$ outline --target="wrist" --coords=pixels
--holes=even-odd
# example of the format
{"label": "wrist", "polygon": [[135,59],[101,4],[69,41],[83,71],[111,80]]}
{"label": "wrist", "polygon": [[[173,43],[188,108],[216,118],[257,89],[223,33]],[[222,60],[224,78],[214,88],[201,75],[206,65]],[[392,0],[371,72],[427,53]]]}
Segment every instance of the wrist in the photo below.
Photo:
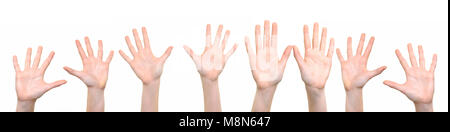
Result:
{"label": "wrist", "polygon": [[143,82],[142,98],[141,101],[142,101],[141,106],[141,111],[144,112],[157,112],[158,110],[159,89],[160,82],[159,78],[148,82]]}
{"label": "wrist", "polygon": [[326,112],[327,110],[326,101],[325,92],[323,87],[315,87],[307,85],[305,86],[306,88],[308,100],[309,110],[311,112]]}
{"label": "wrist", "polygon": [[104,92],[104,88],[94,87],[88,87],[88,96],[101,96],[99,95],[103,96]]}
{"label": "wrist", "polygon": [[147,86],[152,85],[156,83],[159,83],[160,82],[160,78],[158,78],[160,77],[149,80],[142,80],[142,82],[143,86]]}
{"label": "wrist", "polygon": [[17,103],[16,111],[19,112],[32,112],[34,111],[34,107],[35,105],[36,99],[32,99],[34,100],[18,100]]}
{"label": "wrist", "polygon": [[104,110],[104,90],[103,88],[93,87],[88,87],[88,94],[87,103],[87,107],[86,111],[89,112],[103,112]]}
{"label": "wrist", "polygon": [[305,85],[306,90],[309,97],[310,96],[312,98],[319,98],[323,96],[325,96],[325,92],[323,87],[317,87],[309,85]]}
{"label": "wrist", "polygon": [[362,89],[360,88],[352,88],[354,89],[346,90],[346,111],[349,112],[363,112],[363,96]]}
{"label": "wrist", "polygon": [[261,95],[263,95],[264,98],[269,98],[273,97],[274,94],[277,86],[276,85],[272,85],[270,86],[265,86],[263,87],[259,86],[258,85],[257,90],[256,92]]}
{"label": "wrist", "polygon": [[432,102],[428,103],[422,103],[414,102],[416,110],[416,112],[433,112],[433,104]]}
{"label": "wrist", "polygon": [[264,87],[260,87],[260,85],[258,85],[257,90],[256,92],[254,101],[252,111],[255,112],[270,112],[272,102],[274,94],[276,89],[276,84],[275,86],[273,85]]}
{"label": "wrist", "polygon": [[204,98],[204,111],[207,112],[221,112],[222,110],[221,111],[220,93],[218,85],[218,79],[213,79],[202,77],[201,78],[202,83]]}

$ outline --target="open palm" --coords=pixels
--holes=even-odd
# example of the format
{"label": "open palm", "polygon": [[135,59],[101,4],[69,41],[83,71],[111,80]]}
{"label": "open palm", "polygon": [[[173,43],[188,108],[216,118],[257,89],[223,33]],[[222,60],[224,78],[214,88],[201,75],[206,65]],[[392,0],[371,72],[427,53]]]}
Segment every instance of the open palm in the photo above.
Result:
{"label": "open palm", "polygon": [[35,57],[33,65],[31,67],[31,53],[32,49],[28,47],[24,71],[21,69],[17,61],[17,56],[13,56],[13,62],[16,73],[16,88],[17,96],[19,101],[34,101],[39,98],[45,93],[49,90],[64,84],[67,82],[64,80],[60,80],[52,83],[48,83],[43,80],[44,74],[54,55],[54,52],[51,52],[47,59],[43,63],[41,67],[38,66],[40,61],[42,50],[42,46],[40,46]]}

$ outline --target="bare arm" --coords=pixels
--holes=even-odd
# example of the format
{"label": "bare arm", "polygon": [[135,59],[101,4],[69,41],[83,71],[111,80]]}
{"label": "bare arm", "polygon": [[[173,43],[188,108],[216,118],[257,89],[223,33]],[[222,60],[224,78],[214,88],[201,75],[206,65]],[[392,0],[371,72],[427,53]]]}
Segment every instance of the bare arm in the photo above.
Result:
{"label": "bare arm", "polygon": [[358,45],[356,54],[354,56],[352,49],[352,39],[350,36],[347,41],[347,60],[344,59],[340,50],[341,49],[337,49],[337,53],[339,60],[341,64],[342,78],[346,92],[346,112],[363,112],[363,95],[362,90],[365,84],[372,78],[382,73],[386,68],[386,66],[383,66],[375,70],[371,71],[367,70],[367,64],[368,60],[375,38],[371,37],[366,48],[365,52],[363,53],[363,49],[365,38],[365,34],[362,34]]}
{"label": "bare arm", "polygon": [[245,38],[245,42],[253,77],[255,81],[257,86],[257,90],[256,92],[252,110],[254,112],[269,112],[271,108],[272,100],[276,90],[278,84],[282,79],[286,63],[290,55],[293,46],[287,46],[281,58],[282,59],[278,59],[277,51],[277,47],[278,27],[277,23],[272,23],[272,32],[270,32],[270,22],[266,20],[264,23],[264,38],[261,37],[260,25],[256,25],[255,30],[255,36],[256,54],[253,50],[248,37]]}
{"label": "bare arm", "polygon": [[160,78],[162,74],[165,62],[170,55],[173,48],[172,46],[168,47],[163,55],[159,57],[154,56],[151,49],[147,31],[145,27],[142,27],[142,33],[144,45],[142,45],[142,42],[136,29],[133,29],[133,34],[135,41],[137,49],[133,46],[131,40],[127,35],[125,38],[128,47],[130,51],[133,56],[133,58],[128,57],[121,49],[119,52],[120,54],[131,67],[137,76],[143,83],[142,101],[141,110],[144,112],[158,112],[158,98],[159,94]]}
{"label": "bare arm", "polygon": [[312,44],[309,35],[309,30],[307,25],[304,26],[304,35],[305,55],[304,59],[296,46],[294,49],[294,56],[297,62],[301,73],[302,79],[305,84],[306,92],[307,90],[308,98],[309,110],[312,112],[323,112],[327,111],[326,100],[324,90],[325,85],[329,75],[331,69],[333,50],[334,52],[334,39],[332,38],[329,43],[328,52],[326,49],[327,33],[327,29],[323,28],[321,40],[319,42],[319,25],[315,22],[313,32],[313,39]]}
{"label": "bare arm", "polygon": [[104,112],[104,91],[108,77],[109,65],[112,59],[113,55],[113,51],[110,51],[109,55],[105,61],[103,61],[103,44],[101,40],[98,41],[98,47],[97,56],[95,56],[88,37],[85,37],[84,39],[86,46],[87,52],[87,56],[79,40],[76,40],[76,45],[83,64],[83,71],[78,71],[66,66],[64,69],[70,74],[80,79],[87,86],[88,90],[87,106],[86,111],[89,112]]}
{"label": "bare arm", "polygon": [[206,29],[206,43],[205,48],[202,54],[200,55],[195,54],[191,48],[185,45],[184,47],[186,51],[190,56],[194,62],[199,73],[200,74],[203,88],[204,100],[204,106],[205,104],[204,110],[207,112],[218,112],[222,111],[221,109],[220,96],[218,84],[218,78],[222,71],[229,57],[233,54],[237,47],[236,43],[229,52],[225,54],[224,53],[228,38],[230,34],[230,31],[226,31],[223,39],[221,39],[222,35],[223,26],[221,24],[217,31],[214,42],[212,42],[211,35],[211,28],[209,23]]}

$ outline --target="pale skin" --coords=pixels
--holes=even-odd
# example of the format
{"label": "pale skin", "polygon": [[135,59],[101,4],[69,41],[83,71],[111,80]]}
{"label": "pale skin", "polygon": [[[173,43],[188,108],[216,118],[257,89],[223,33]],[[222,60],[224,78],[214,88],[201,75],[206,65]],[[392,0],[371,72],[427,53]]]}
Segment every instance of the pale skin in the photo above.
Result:
{"label": "pale skin", "polygon": [[256,24],[255,31],[255,36],[256,54],[253,50],[248,37],[245,38],[245,43],[248,55],[253,77],[257,85],[257,89],[252,109],[253,112],[269,112],[271,108],[273,98],[278,84],[282,79],[286,63],[290,55],[293,46],[287,46],[280,60],[278,57],[277,50],[277,45],[278,27],[277,23],[272,23],[272,31],[271,33],[270,22],[266,20],[264,23],[264,31],[263,38],[261,38],[261,26]]}
{"label": "pale skin", "polygon": [[345,60],[339,48],[335,51],[337,51],[338,58],[341,64],[342,78],[345,90],[346,90],[346,112],[363,112],[363,101],[362,90],[365,84],[372,78],[382,73],[386,69],[386,65],[373,70],[367,70],[367,65],[368,59],[374,43],[375,38],[371,37],[365,50],[363,54],[363,49],[365,41],[365,36],[364,32],[361,36],[357,49],[356,54],[353,54],[352,47],[352,39],[350,36],[347,40],[347,60]]}
{"label": "pale skin", "polygon": [[108,77],[109,65],[113,57],[113,51],[110,51],[108,56],[104,62],[103,59],[103,45],[102,40],[98,40],[98,47],[97,56],[95,56],[88,37],[84,38],[87,51],[87,55],[81,44],[79,40],[76,40],[76,45],[83,64],[83,71],[78,71],[66,66],[64,68],[68,73],[78,78],[87,86],[88,90],[87,106],[86,111],[89,112],[104,112],[104,92],[106,84]]}
{"label": "pale skin", "polygon": [[412,43],[407,45],[411,64],[410,66],[398,49],[395,52],[405,72],[406,76],[406,83],[401,84],[391,81],[385,80],[384,84],[405,94],[414,104],[417,112],[433,112],[433,105],[434,83],[434,74],[436,67],[437,60],[437,56],[435,53],[433,56],[431,65],[429,69],[426,68],[426,64],[422,46],[420,45],[418,46],[419,52],[419,64],[418,64],[412,47]]}
{"label": "pale skin", "polygon": [[332,37],[329,44],[328,51],[326,50],[327,32],[327,28],[323,28],[321,37],[319,42],[319,27],[318,23],[314,24],[312,43],[309,34],[309,29],[307,25],[304,25],[304,37],[305,57],[303,58],[296,45],[294,48],[294,56],[298,64],[303,82],[305,83],[305,87],[307,92],[308,99],[309,111],[314,112],[323,112],[327,111],[326,100],[324,90],[324,88],[330,72],[332,63],[332,59],[334,48],[334,40]]}
{"label": "pale skin", "polygon": [[127,45],[133,57],[131,58],[125,54],[121,49],[119,52],[124,59],[131,67],[135,73],[138,78],[142,81],[143,87],[142,98],[141,111],[146,112],[158,112],[158,101],[160,82],[160,78],[162,74],[165,62],[170,55],[173,48],[172,45],[168,47],[162,56],[158,57],[154,55],[151,49],[148,34],[146,28],[142,26],[143,43],[141,40],[138,33],[137,29],[132,29],[136,47],[132,45],[131,39],[127,36],[125,38]]}
{"label": "pale skin", "polygon": [[31,63],[31,55],[32,49],[30,48],[27,49],[27,53],[25,61],[25,66],[23,70],[20,67],[17,60],[17,56],[13,56],[13,62],[16,74],[16,83],[15,81],[16,86],[17,100],[18,98],[16,110],[18,112],[33,112],[34,110],[36,100],[48,91],[52,89],[60,86],[66,83],[66,80],[61,80],[50,83],[44,82],[44,76],[45,72],[51,61],[55,53],[52,51],[47,58],[39,68],[40,61],[43,47],[39,46],[32,65]]}
{"label": "pale skin", "polygon": [[229,29],[226,32],[222,40],[222,35],[223,25],[219,26],[213,43],[212,39],[211,30],[211,26],[209,23],[206,28],[206,43],[205,48],[202,54],[200,55],[195,54],[189,46],[185,45],[184,48],[193,60],[200,75],[202,83],[204,96],[204,112],[222,112],[220,100],[220,95],[218,85],[218,79],[226,63],[229,58],[235,51],[237,47],[236,43],[228,52],[224,54],[225,49],[230,33]]}

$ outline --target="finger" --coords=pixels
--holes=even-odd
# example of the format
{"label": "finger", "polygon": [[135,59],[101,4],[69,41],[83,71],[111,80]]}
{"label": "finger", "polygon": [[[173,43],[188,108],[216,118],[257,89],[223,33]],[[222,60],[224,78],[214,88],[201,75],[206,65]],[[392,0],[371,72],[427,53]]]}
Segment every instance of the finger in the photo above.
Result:
{"label": "finger", "polygon": [[27,50],[25,64],[25,69],[23,70],[26,70],[30,68],[31,58],[31,54],[32,50],[33,49],[29,48]]}
{"label": "finger", "polygon": [[88,56],[93,57],[94,56],[93,53],[93,49],[92,49],[90,41],[88,37],[86,37],[84,38],[87,50],[88,54]]}
{"label": "finger", "polygon": [[212,38],[211,33],[211,25],[209,24],[207,24],[206,33],[206,47],[208,48],[212,46],[212,41],[211,38],[212,40],[211,36]]}
{"label": "finger", "polygon": [[132,30],[135,41],[138,51],[139,52],[141,52],[143,48],[142,45],[139,35],[137,29],[134,29]]}
{"label": "finger", "polygon": [[230,32],[231,31],[227,30],[222,41],[221,48],[222,52],[225,50],[227,41],[229,37],[230,33]]}
{"label": "finger", "polygon": [[137,56],[137,53],[135,48],[133,47],[130,39],[129,36],[126,36],[125,39],[128,47],[131,53],[134,57]]}
{"label": "finger", "polygon": [[320,49],[319,49],[322,54],[324,53],[327,39],[327,28],[324,27],[322,30],[322,34],[320,44]]}
{"label": "finger", "polygon": [[398,90],[402,92],[403,90],[403,89],[402,85],[395,82],[386,80],[386,81],[383,82],[384,84],[394,89]]}
{"label": "finger", "polygon": [[78,78],[81,78],[83,76],[83,72],[75,70],[69,67],[66,66],[62,68],[70,74]]}
{"label": "finger", "polygon": [[60,86],[67,83],[67,81],[65,80],[58,80],[60,81],[56,81],[47,85],[45,89],[45,91],[48,91],[52,89]]}
{"label": "finger", "polygon": [[408,45],[408,50],[411,63],[412,68],[413,67],[417,67],[418,66],[417,63],[413,50],[412,45],[410,42]]}
{"label": "finger", "polygon": [[248,37],[246,35],[245,40],[246,50],[249,57],[249,62],[252,69],[252,71],[255,67],[255,54],[250,44],[250,41]]}
{"label": "finger", "polygon": [[108,64],[110,64],[110,63],[112,60],[114,53],[115,52],[111,50],[105,62]]}
{"label": "finger", "polygon": [[123,57],[121,58],[125,58],[123,59],[129,63],[131,63],[131,61],[132,61],[130,57],[129,57],[121,50],[119,50],[119,54]]}
{"label": "finger", "polygon": [[381,66],[383,67],[380,67],[375,70],[369,72],[369,74],[370,78],[372,78],[382,73],[387,67],[385,66]]}
{"label": "finger", "polygon": [[81,45],[80,41],[78,40],[76,40],[76,45],[80,56],[84,64],[84,60],[87,58],[84,50]]}
{"label": "finger", "polygon": [[270,41],[271,45],[269,45],[273,48],[277,48],[277,41],[278,31],[278,27],[277,23],[273,22],[275,23],[272,23],[272,28],[271,43]]}
{"label": "finger", "polygon": [[435,69],[436,69],[437,59],[437,54],[434,54],[433,56],[432,63],[430,67],[430,71],[434,73]]}
{"label": "finger", "polygon": [[41,56],[43,47],[41,46],[39,46],[36,54],[34,59],[32,69],[37,70],[38,66],[39,66]]}
{"label": "finger", "polygon": [[421,69],[426,69],[425,66],[425,62],[423,49],[422,45],[420,45],[418,46],[419,52],[419,64]]}
{"label": "finger", "polygon": [[279,62],[280,66],[281,64],[280,69],[281,67],[283,72],[284,71],[286,64],[292,50],[292,46],[288,46],[288,48],[287,46]]}
{"label": "finger", "polygon": [[103,44],[102,40],[98,40],[98,50],[97,54],[98,52],[97,59],[101,61],[104,59],[102,59],[103,57]]}
{"label": "finger", "polygon": [[216,33],[215,40],[213,46],[216,46],[217,47],[220,42],[223,28],[223,25],[219,25],[219,27]]}
{"label": "finger", "polygon": [[328,50],[327,57],[330,58],[333,56],[334,49],[335,43],[335,42],[334,38],[331,38]]}
{"label": "finger", "polygon": [[150,43],[147,30],[146,27],[142,27],[142,33],[144,40],[144,47],[145,51],[146,51],[150,53],[153,52],[151,50]]}
{"label": "finger", "polygon": [[364,50],[364,55],[363,55],[366,61],[367,60],[368,60],[369,57],[375,40],[375,37],[371,37],[365,51]]}
{"label": "finger", "polygon": [[13,62],[14,68],[16,73],[21,71],[21,69],[18,63],[17,56],[14,55],[13,58]]}
{"label": "finger", "polygon": [[44,73],[52,60],[54,56],[55,52],[53,51],[51,51],[51,52],[47,58],[43,63],[39,71],[42,73]]}
{"label": "finger", "polygon": [[352,51],[352,37],[348,37],[347,40],[347,59],[349,59],[353,56]]}
{"label": "finger", "polygon": [[362,52],[365,40],[365,33],[362,33],[360,39],[357,49],[356,55],[362,55]]}
{"label": "finger", "polygon": [[395,52],[404,70],[407,71],[409,66],[408,64],[398,49],[395,51]]}
{"label": "finger", "polygon": [[266,20],[264,22],[264,32],[263,45],[263,49],[265,49],[265,52],[268,53],[269,53],[270,37],[270,21]]}
{"label": "finger", "polygon": [[263,47],[261,43],[261,36],[260,25],[256,25],[255,30],[255,40],[256,50],[256,54],[258,54],[261,50],[262,52]]}
{"label": "finger", "polygon": [[311,42],[309,34],[309,30],[307,25],[304,25],[304,30],[303,28],[304,36],[304,40],[305,52],[309,51],[307,50],[311,48]]}
{"label": "finger", "polygon": [[165,61],[166,61],[168,57],[169,57],[173,48],[173,46],[169,46],[166,50],[165,52],[161,57],[162,60]]}
{"label": "finger", "polygon": [[197,57],[191,48],[186,45],[182,46],[184,47],[185,51],[189,54],[191,58],[197,66],[198,63],[196,62],[198,61]]}
{"label": "finger", "polygon": [[225,63],[229,58],[233,53],[234,53],[237,48],[238,45],[236,44],[238,43],[234,44],[235,45],[231,48],[233,49],[231,49],[226,53],[225,58]]}
{"label": "finger", "polygon": [[299,67],[302,68],[304,63],[303,57],[302,56],[297,46],[294,46],[294,58],[295,58],[297,62]]}
{"label": "finger", "polygon": [[345,61],[339,48],[337,48],[336,51],[338,58],[341,64]]}
{"label": "finger", "polygon": [[314,49],[318,49],[319,47],[319,27],[318,23],[314,23],[313,32],[313,37],[312,48]]}

